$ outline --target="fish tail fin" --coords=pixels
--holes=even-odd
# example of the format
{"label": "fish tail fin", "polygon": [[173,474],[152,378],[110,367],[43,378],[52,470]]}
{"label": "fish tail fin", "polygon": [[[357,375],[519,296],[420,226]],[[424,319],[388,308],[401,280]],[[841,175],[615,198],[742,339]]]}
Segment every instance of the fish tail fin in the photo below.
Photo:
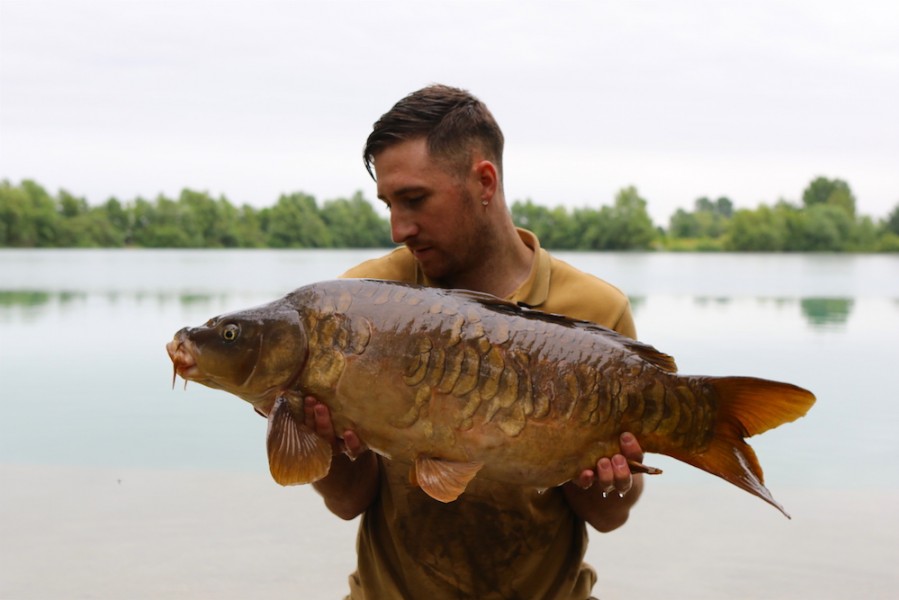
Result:
{"label": "fish tail fin", "polygon": [[749,377],[721,377],[717,378],[697,378],[701,384],[711,386],[717,398],[718,411],[713,436],[706,449],[698,453],[672,452],[671,456],[718,476],[774,506],[786,516],[790,517],[765,486],[763,472],[753,449],[745,442],[745,438],[761,433],[804,416],[815,402],[815,396],[807,390],[790,384]]}

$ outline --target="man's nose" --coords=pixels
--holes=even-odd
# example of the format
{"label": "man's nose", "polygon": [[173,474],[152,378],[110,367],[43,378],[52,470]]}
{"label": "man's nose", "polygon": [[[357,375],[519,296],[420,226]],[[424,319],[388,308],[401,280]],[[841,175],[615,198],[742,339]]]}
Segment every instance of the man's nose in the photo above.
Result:
{"label": "man's nose", "polygon": [[409,239],[417,235],[419,228],[413,219],[398,213],[400,211],[395,211],[390,214],[391,233],[393,242],[397,244],[405,243]]}

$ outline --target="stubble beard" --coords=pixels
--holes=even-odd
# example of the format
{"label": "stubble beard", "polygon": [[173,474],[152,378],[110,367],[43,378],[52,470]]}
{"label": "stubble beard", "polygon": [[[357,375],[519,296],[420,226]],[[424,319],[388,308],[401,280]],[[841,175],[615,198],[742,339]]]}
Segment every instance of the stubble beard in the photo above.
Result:
{"label": "stubble beard", "polygon": [[421,265],[423,271],[432,282],[443,288],[462,288],[473,289],[478,286],[469,283],[479,278],[478,274],[483,272],[490,255],[490,247],[493,242],[487,221],[474,212],[483,208],[466,189],[461,192],[460,210],[465,211],[466,217],[452,245],[453,250],[441,250],[443,260],[428,269]]}

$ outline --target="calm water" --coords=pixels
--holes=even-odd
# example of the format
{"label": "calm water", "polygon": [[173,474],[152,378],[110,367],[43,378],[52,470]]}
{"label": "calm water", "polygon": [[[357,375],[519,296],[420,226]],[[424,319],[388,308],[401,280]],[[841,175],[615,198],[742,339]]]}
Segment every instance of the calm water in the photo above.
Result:
{"label": "calm water", "polygon": [[[332,277],[378,251],[0,251],[0,463],[236,470],[267,469],[264,453],[265,422],[239,399],[195,385],[171,389],[172,368],[163,347],[179,327],[197,324],[218,313],[272,300],[299,285]],[[899,363],[899,256],[823,256],[559,253],[562,258],[617,285],[631,296],[640,338],[675,356],[683,373],[752,375],[789,381],[815,391],[819,401],[807,418],[753,440],[769,480],[827,487],[845,484],[845,474],[852,472],[852,485],[899,489],[899,400],[894,379]],[[708,478],[696,470],[674,466],[678,479]],[[670,468],[665,457],[653,457],[651,464]]]}

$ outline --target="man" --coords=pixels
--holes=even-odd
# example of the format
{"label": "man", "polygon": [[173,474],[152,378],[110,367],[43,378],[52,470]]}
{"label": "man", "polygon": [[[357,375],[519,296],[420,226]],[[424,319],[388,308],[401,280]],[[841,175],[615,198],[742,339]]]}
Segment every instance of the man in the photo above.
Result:
{"label": "man", "polygon": [[[475,478],[461,497],[448,505],[435,501],[408,481],[408,467],[373,454],[353,431],[334,432],[327,407],[307,397],[305,422],[333,442],[335,458],[328,476],[314,484],[330,511],[347,520],[362,514],[358,544],[358,570],[350,577],[351,599],[388,599],[501,598],[580,600],[588,598],[597,575],[583,561],[587,540],[585,522],[603,533],[621,527],[642,490],[642,475],[631,475],[626,459],[642,461],[642,449],[631,434],[621,436],[621,454],[604,458],[573,481],[545,492]],[[389,207],[393,241],[405,245],[384,257],[363,263],[347,272],[345,277],[368,277],[482,291],[549,312],[594,321],[634,338],[635,330],[627,298],[619,290],[548,255],[532,233],[515,228],[505,202],[502,180],[503,134],[485,105],[463,90],[435,84],[404,97],[375,124],[364,151],[365,165],[377,183],[378,197]]]}

